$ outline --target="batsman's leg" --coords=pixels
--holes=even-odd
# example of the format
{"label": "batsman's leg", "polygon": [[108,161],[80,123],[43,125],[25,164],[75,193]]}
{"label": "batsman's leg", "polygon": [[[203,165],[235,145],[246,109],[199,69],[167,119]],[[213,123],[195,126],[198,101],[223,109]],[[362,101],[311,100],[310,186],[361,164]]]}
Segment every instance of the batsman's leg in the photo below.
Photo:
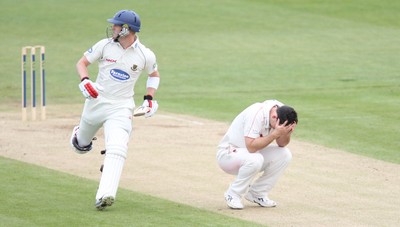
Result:
{"label": "batsman's leg", "polygon": [[76,153],[83,154],[89,152],[92,148],[92,141],[96,133],[99,129],[101,126],[100,124],[96,125],[90,124],[83,120],[81,120],[80,124],[77,126],[75,126],[72,132],[70,140],[71,145],[73,149]]}
{"label": "batsman's leg", "polygon": [[102,171],[99,187],[96,196],[96,208],[101,210],[108,206],[111,206],[115,199],[117,191],[125,160],[127,156],[127,152],[129,139],[132,127],[131,124],[131,120],[128,118],[116,119],[108,120],[104,125],[105,140],[106,150],[104,161],[104,165]]}
{"label": "batsman's leg", "polygon": [[80,122],[79,126],[75,126],[71,136],[71,144],[74,149],[77,153],[82,154],[89,152],[92,148],[92,141],[97,131],[102,127],[105,117],[108,117],[105,112],[103,108],[104,104],[102,104],[102,100],[99,98],[92,100],[86,100],[82,113]]}

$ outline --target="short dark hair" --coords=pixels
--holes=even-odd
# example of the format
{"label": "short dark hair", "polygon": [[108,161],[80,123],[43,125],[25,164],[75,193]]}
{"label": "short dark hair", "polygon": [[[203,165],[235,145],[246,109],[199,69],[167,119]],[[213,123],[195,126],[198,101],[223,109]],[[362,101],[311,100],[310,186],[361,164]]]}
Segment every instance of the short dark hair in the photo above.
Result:
{"label": "short dark hair", "polygon": [[297,113],[292,107],[288,106],[282,106],[277,108],[277,114],[279,121],[280,124],[282,124],[286,121],[287,121],[286,125],[289,125],[295,122],[298,123]]}

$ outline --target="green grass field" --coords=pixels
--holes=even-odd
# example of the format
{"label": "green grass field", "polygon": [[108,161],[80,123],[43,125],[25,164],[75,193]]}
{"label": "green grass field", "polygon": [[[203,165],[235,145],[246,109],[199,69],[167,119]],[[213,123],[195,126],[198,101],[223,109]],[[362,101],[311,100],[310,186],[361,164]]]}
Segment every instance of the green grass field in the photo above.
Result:
{"label": "green grass field", "polygon": [[261,226],[256,224],[195,208],[142,194],[120,189],[117,195],[122,198],[116,206],[102,212],[97,211],[94,207],[93,195],[99,183],[74,176],[56,172],[44,168],[26,164],[8,159],[0,158],[2,182],[2,186],[0,196],[2,203],[0,207],[0,220],[3,226]]}
{"label": "green grass field", "polygon": [[[20,52],[22,46],[40,44],[46,46],[46,62],[48,105],[54,105],[84,102],[77,86],[79,82],[74,65],[85,50],[99,40],[105,37],[106,19],[112,17],[115,12],[124,8],[135,10],[141,16],[142,24],[141,41],[156,53],[162,78],[160,89],[157,95],[161,110],[187,114],[228,122],[239,112],[253,102],[274,98],[294,107],[299,112],[299,125],[294,138],[394,163],[400,164],[399,118],[400,78],[400,2],[393,0],[340,0],[336,1],[300,0],[267,1],[263,0],[141,1],[127,3],[123,1],[80,1],[40,0],[34,1],[2,0],[0,4],[2,38],[0,62],[3,73],[0,80],[2,111],[19,111],[21,80]],[[18,215],[5,217],[3,209],[1,222],[22,225],[34,220],[20,220]],[[139,103],[143,94],[145,81],[143,76],[136,89]],[[3,171],[17,171],[13,168],[26,168],[16,162]],[[96,76],[97,69],[94,64],[91,69],[92,79]],[[12,193],[3,187],[0,194]],[[79,187],[85,187],[86,183],[79,183]],[[76,178],[64,177],[73,182]],[[94,190],[87,188],[86,195]],[[46,173],[54,177],[58,173]],[[67,215],[60,212],[56,215]]]}

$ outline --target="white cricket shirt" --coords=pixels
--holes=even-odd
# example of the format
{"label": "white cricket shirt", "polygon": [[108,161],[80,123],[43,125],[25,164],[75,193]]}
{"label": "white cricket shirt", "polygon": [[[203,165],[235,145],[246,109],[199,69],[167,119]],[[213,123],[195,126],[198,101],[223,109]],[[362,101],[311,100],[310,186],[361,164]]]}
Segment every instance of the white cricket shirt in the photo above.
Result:
{"label": "white cricket shirt", "polygon": [[84,54],[90,63],[97,61],[99,62],[99,70],[96,82],[105,89],[99,93],[104,97],[110,99],[128,99],[133,97],[134,93],[134,86],[140,75],[143,70],[150,74],[157,70],[156,58],[153,52],[140,43],[138,36],[137,39],[131,46],[124,50],[118,42],[115,42],[111,39],[105,39],[101,40],[88,50]]}
{"label": "white cricket shirt", "polygon": [[270,134],[269,118],[270,110],[275,106],[283,106],[284,104],[276,100],[267,100],[261,103],[255,103],[248,107],[239,114],[233,121],[230,126],[228,130],[220,142],[218,147],[220,151],[220,149],[229,148],[229,146],[240,148],[246,148],[245,141],[245,137],[256,138]]}

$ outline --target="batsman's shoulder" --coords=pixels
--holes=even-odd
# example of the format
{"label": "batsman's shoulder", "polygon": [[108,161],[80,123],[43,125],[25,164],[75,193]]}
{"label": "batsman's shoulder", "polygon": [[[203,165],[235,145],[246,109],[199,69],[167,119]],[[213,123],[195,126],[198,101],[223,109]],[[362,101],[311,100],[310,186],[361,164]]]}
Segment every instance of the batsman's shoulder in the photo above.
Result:
{"label": "batsman's shoulder", "polygon": [[112,43],[113,41],[114,40],[107,38],[106,38],[99,40],[96,44],[96,45],[101,46],[103,46],[109,43]]}

